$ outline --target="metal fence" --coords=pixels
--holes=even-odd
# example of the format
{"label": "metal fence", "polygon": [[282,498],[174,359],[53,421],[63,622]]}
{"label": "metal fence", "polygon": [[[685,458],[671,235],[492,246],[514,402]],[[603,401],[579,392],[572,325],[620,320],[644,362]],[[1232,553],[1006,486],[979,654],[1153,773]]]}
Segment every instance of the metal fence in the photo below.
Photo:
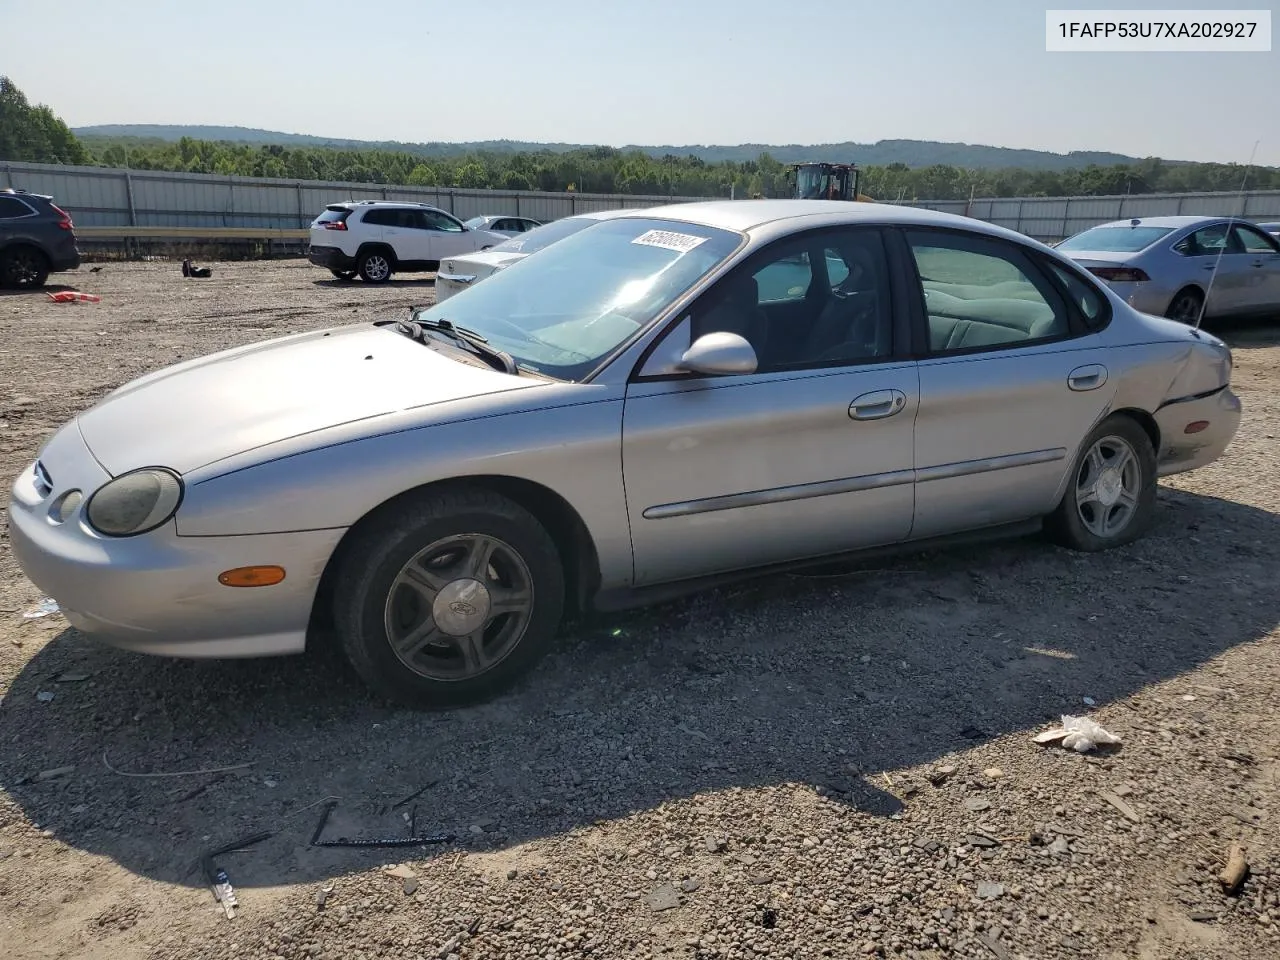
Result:
{"label": "metal fence", "polygon": [[396,200],[430,203],[465,219],[482,214],[517,215],[545,221],[591,211],[691,201],[704,198],[521,191],[505,191],[324,181],[294,181],[275,179],[23,163],[0,161],[0,188],[12,187],[54,196],[56,203],[71,214],[78,227],[173,227],[305,229],[326,204],[347,200]]}
{"label": "metal fence", "polygon": [[1280,190],[1240,193],[1143,194],[1144,195],[975,199],[971,201],[920,202],[912,205],[967,216],[1009,228],[1045,242],[1059,240],[1101,223],[1132,218],[1183,215],[1232,216],[1261,221],[1280,220]]}
{"label": "metal fence", "polygon": [[[318,181],[303,181],[22,163],[0,161],[0,187],[10,186],[51,195],[83,227],[303,229],[326,204],[342,200],[405,200],[432,203],[464,219],[481,214],[522,215],[545,221],[593,210],[641,207],[711,198],[486,190]],[[1005,226],[1041,240],[1055,241],[1099,223],[1125,218],[1183,214],[1228,215],[1260,220],[1280,220],[1280,190],[1248,193],[1206,193],[1054,198],[1039,197],[917,202],[909,205],[961,214]]]}

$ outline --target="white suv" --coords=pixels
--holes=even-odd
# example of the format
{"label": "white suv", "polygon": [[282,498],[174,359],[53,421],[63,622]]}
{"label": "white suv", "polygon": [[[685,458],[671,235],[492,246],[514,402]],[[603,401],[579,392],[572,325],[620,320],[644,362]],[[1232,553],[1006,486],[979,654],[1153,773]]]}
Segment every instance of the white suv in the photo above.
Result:
{"label": "white suv", "polygon": [[339,279],[349,280],[358,275],[368,283],[385,282],[396,272],[436,271],[442,258],[486,249],[508,240],[507,236],[481,229],[473,229],[441,209],[421,203],[385,201],[352,201],[329,205],[311,224],[308,257],[311,263],[327,268]]}

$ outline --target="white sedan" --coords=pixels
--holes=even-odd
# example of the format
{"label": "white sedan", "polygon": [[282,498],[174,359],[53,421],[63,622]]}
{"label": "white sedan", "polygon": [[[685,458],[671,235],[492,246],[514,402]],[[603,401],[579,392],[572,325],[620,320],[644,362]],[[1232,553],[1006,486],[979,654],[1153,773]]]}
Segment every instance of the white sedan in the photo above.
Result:
{"label": "white sedan", "polygon": [[636,212],[632,209],[601,211],[580,214],[553,221],[485,250],[449,258],[441,263],[435,282],[435,298],[438,303],[536,252],[597,222]]}

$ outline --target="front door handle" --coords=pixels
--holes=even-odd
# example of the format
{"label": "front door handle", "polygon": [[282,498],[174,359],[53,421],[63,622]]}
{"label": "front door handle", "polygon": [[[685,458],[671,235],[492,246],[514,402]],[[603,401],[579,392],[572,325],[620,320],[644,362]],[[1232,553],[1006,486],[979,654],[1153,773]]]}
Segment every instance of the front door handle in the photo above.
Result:
{"label": "front door handle", "polygon": [[1091,364],[1075,368],[1068,376],[1067,381],[1069,388],[1074,391],[1085,391],[1095,389],[1105,384],[1108,373],[1106,368],[1099,364]]}
{"label": "front door handle", "polygon": [[890,389],[866,393],[856,398],[849,407],[849,415],[852,419],[865,421],[885,418],[901,412],[906,406],[907,398],[903,392],[895,389]]}

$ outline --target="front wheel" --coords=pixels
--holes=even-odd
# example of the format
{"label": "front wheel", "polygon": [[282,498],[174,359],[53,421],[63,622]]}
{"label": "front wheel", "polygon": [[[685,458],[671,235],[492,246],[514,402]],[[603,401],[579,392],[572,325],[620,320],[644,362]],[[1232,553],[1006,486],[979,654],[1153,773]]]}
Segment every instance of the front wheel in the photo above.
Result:
{"label": "front wheel", "polygon": [[1156,458],[1151,439],[1143,428],[1129,416],[1114,415],[1094,429],[1084,443],[1075,463],[1063,499],[1047,520],[1047,531],[1056,542],[1073,549],[1092,552],[1124,545],[1139,538],[1149,525],[1154,513],[1157,487]]}
{"label": "front wheel", "polygon": [[451,491],[428,494],[387,510],[359,533],[341,563],[334,600],[335,621],[347,659],[368,686],[390,699],[416,708],[446,708],[482,702],[506,689],[527,673],[549,648],[561,622],[565,592],[563,566],[555,543],[540,522],[519,504],[489,491]]}

